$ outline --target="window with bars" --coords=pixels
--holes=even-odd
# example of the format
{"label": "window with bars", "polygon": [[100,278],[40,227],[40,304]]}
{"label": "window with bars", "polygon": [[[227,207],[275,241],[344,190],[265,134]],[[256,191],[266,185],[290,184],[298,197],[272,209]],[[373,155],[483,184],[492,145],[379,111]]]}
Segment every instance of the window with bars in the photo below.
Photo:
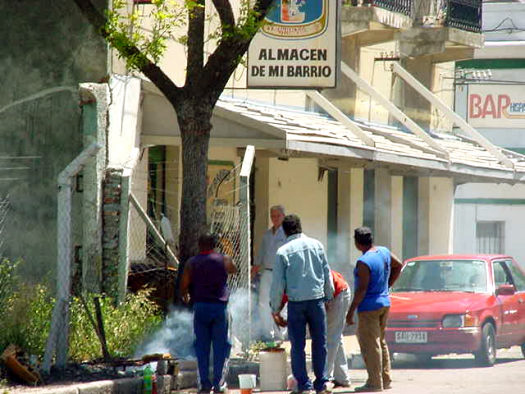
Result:
{"label": "window with bars", "polygon": [[477,253],[498,254],[504,254],[504,228],[505,222],[501,221],[478,221],[476,227]]}

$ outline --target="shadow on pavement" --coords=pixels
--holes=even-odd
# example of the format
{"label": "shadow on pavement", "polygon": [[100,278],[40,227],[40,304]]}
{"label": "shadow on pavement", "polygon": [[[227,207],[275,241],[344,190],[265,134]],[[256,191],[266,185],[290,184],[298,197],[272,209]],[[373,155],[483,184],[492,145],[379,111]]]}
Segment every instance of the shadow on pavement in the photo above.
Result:
{"label": "shadow on pavement", "polygon": [[[393,369],[457,369],[486,368],[477,364],[474,358],[439,358],[423,361],[407,356],[406,358],[396,359],[392,365]],[[504,364],[521,361],[521,358],[498,358],[496,361],[496,365]]]}

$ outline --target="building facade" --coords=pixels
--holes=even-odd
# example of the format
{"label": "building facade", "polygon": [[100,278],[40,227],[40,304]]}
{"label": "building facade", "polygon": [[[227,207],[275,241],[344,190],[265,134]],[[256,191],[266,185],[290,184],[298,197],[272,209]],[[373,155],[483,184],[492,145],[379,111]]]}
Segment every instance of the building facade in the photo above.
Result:
{"label": "building facade", "polygon": [[[456,76],[456,111],[493,143],[511,151],[525,153],[525,110],[523,106],[525,99],[524,91],[525,83],[524,71],[525,67],[525,4],[517,2],[498,2],[484,3],[483,31],[485,38],[485,46],[475,51],[474,59],[457,63]],[[525,261],[525,248],[521,241],[520,231],[525,215],[525,188],[520,184],[501,184],[467,183],[458,186],[455,198],[455,233],[454,250],[459,253],[506,253],[512,255],[519,261]]]}

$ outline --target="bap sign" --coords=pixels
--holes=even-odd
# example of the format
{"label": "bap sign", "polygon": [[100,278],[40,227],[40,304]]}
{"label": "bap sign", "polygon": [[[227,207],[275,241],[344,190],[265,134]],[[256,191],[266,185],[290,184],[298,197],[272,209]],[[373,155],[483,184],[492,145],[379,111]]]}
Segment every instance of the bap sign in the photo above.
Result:
{"label": "bap sign", "polygon": [[525,92],[522,86],[496,85],[472,85],[469,87],[468,102],[468,119],[470,124],[475,127],[517,128],[521,128],[525,127]]}
{"label": "bap sign", "polygon": [[306,88],[335,87],[337,68],[337,24],[338,0],[274,0],[274,5],[270,10],[263,25],[252,41],[248,53],[248,87],[264,88],[294,87]]}

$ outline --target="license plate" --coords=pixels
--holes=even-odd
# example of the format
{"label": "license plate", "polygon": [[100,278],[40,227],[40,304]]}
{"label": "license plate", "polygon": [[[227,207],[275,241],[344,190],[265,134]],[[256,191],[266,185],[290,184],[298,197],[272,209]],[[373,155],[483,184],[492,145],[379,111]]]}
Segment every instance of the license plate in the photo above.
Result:
{"label": "license plate", "polygon": [[427,332],[425,331],[398,331],[396,332],[395,333],[395,342],[398,343],[427,343]]}

